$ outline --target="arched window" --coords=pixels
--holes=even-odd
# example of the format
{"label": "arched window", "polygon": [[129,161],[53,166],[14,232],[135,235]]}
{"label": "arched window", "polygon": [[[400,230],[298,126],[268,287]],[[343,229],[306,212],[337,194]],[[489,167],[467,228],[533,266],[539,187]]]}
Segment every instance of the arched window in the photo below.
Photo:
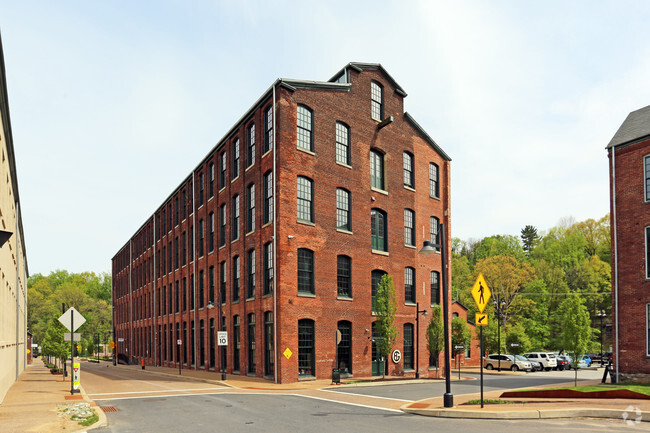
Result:
{"label": "arched window", "polygon": [[341,373],[352,374],[352,324],[348,321],[339,321],[337,327],[338,331],[340,332],[341,338],[340,342],[338,345],[338,354],[337,367]]}
{"label": "arched window", "polygon": [[387,228],[387,215],[382,209],[373,208],[371,211],[371,247],[373,250],[384,251],[388,251]]}
{"label": "arched window", "polygon": [[306,106],[302,105],[298,105],[297,110],[297,147],[308,151],[313,152],[313,111]]}

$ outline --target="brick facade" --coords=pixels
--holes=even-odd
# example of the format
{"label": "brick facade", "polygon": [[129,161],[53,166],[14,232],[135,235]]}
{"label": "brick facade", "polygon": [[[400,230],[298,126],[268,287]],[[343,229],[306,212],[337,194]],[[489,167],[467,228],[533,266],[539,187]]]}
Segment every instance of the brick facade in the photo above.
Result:
{"label": "brick facade", "polygon": [[[612,263],[613,343],[616,353],[616,329],[618,325],[618,359],[614,352],[614,362],[618,362],[618,368],[622,380],[631,377],[645,377],[645,381],[650,381],[650,354],[649,341],[650,287],[648,255],[646,233],[650,225],[650,201],[646,195],[646,178],[650,173],[650,165],[646,166],[644,160],[650,156],[650,106],[630,113],[608,147],[610,176],[612,255]],[[618,317],[616,317],[616,285],[618,281]]]}
{"label": "brick facade", "polygon": [[[221,369],[218,348],[213,359],[211,346],[219,326],[219,290],[222,279],[221,262],[225,262],[225,298],[222,306],[229,341],[225,353],[227,372],[274,378],[281,384],[304,379],[330,377],[334,367],[347,368],[350,375],[361,377],[373,375],[371,271],[381,270],[393,276],[399,306],[396,318],[399,337],[395,348],[405,353],[404,330],[415,326],[416,303],[431,305],[431,271],[441,272],[441,255],[423,256],[417,254],[424,240],[430,238],[431,216],[444,223],[446,238],[450,240],[450,159],[403,109],[405,93],[380,65],[354,63],[341,70],[342,79],[325,82],[277,80],[113,258],[114,320],[118,353],[126,360],[176,366],[176,340],[181,338],[188,362],[181,354],[183,368]],[[371,210],[378,209],[386,215],[386,251],[371,250]],[[311,180],[313,220],[297,219],[298,177]],[[313,293],[298,290],[298,251],[312,254]],[[304,107],[311,115],[311,151],[298,148],[298,107]],[[351,264],[351,296],[338,295],[337,256],[347,256]],[[350,163],[336,162],[337,121],[349,127]],[[351,229],[337,228],[337,188],[349,192]],[[371,188],[371,150],[383,156],[384,188]],[[371,81],[383,87],[383,122],[371,117]],[[273,221],[264,222],[267,174],[273,173]],[[273,290],[265,294],[265,250],[273,246]],[[425,326],[420,326],[420,376],[428,377]],[[404,151],[413,156],[414,185],[406,187],[403,165]],[[405,243],[405,208],[414,212],[412,246]],[[414,270],[413,294],[408,301],[405,295],[405,270],[408,266]],[[388,375],[414,376],[415,370],[389,362]],[[247,232],[251,185],[254,185],[254,229]],[[239,236],[233,237],[233,204],[239,195]],[[437,197],[430,197],[430,166],[437,167]],[[239,139],[239,174],[233,177],[234,143]],[[211,268],[214,272],[214,308],[208,308]],[[251,125],[254,125],[255,159],[248,160]],[[239,300],[235,300],[235,257],[239,257]],[[344,329],[346,350],[340,344],[337,364],[337,329]],[[226,206],[225,243],[221,239],[221,206]],[[220,186],[222,153],[226,161],[226,185]],[[274,113],[271,134],[267,134],[269,107]],[[266,136],[273,138],[273,147],[264,153]],[[254,293],[248,296],[249,274],[253,275]],[[211,164],[214,168],[214,190],[210,195]],[[255,255],[254,275],[248,259],[253,250]],[[303,342],[299,341],[298,323],[303,323]],[[304,341],[312,326],[314,339]],[[214,214],[214,233],[209,229]],[[187,297],[183,309],[183,286]],[[235,336],[239,317],[239,339]],[[190,300],[194,291],[195,309]],[[303,366],[298,362],[302,352]]]}

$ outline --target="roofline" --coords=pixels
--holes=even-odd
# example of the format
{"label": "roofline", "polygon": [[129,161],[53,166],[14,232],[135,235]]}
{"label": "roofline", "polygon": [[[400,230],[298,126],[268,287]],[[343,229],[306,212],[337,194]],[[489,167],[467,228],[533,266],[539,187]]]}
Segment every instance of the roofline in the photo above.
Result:
{"label": "roofline", "polygon": [[20,202],[17,173],[10,116],[4,57],[4,53],[2,45],[2,38],[0,32],[0,107],[4,107],[1,112],[5,138],[6,142],[8,162],[12,181],[14,199],[17,213],[19,230],[22,241],[22,246],[24,258],[24,264],[27,277],[29,277],[29,272],[27,262],[27,252],[25,239],[22,220],[22,211]]}
{"label": "roofline", "polygon": [[649,138],[650,140],[650,134],[644,136],[618,144],[611,144],[611,141],[605,148],[609,151],[614,148],[618,148],[625,147],[631,145],[648,140]]}
{"label": "roofline", "polygon": [[404,112],[404,117],[420,134],[431,146],[434,150],[442,156],[447,162],[452,160],[433,139],[426,132],[415,120],[408,112]]}
{"label": "roofline", "polygon": [[397,93],[406,98],[407,94],[405,91],[393,78],[380,63],[370,63],[354,62],[350,62],[336,73],[329,81],[331,82],[338,77],[349,68],[360,72],[364,69],[380,70],[388,79],[395,89]]}

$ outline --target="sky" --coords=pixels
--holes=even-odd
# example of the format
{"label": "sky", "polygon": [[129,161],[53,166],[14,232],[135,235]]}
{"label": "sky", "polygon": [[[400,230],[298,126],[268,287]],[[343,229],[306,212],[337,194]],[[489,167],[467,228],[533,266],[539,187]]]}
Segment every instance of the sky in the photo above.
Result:
{"label": "sky", "polygon": [[609,212],[608,161],[605,148],[629,112],[650,105],[650,1],[441,1],[437,0],[309,1],[238,0],[96,1],[0,0],[0,30],[4,49],[10,109],[29,273],[46,275],[55,270],[111,272],[111,258],[277,78],[326,81],[349,62],[380,63],[407,93],[405,108],[451,158],[451,236],[466,240],[499,234],[519,235],[524,225],[533,225],[542,233],[570,218],[579,221],[602,218]]}

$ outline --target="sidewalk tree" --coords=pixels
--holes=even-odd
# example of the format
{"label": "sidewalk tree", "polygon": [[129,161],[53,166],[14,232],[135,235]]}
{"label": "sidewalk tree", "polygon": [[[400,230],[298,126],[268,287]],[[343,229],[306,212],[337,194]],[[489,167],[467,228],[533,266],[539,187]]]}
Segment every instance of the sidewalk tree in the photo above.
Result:
{"label": "sidewalk tree", "polygon": [[64,340],[65,327],[56,319],[52,319],[50,323],[45,336],[41,343],[43,354],[47,356],[51,356],[64,362],[67,358],[70,352],[70,344]]}
{"label": "sidewalk tree", "polygon": [[388,359],[395,343],[397,339],[398,333],[395,323],[395,316],[397,309],[397,301],[392,276],[385,274],[382,277],[377,286],[375,309],[375,313],[376,319],[375,323],[376,337],[376,345],[380,355],[385,359]]}
{"label": "sidewalk tree", "polygon": [[426,333],[427,347],[430,358],[434,360],[436,368],[436,377],[438,374],[439,354],[444,349],[443,324],[440,305],[434,305],[431,310],[431,316],[428,324]]}
{"label": "sidewalk tree", "polygon": [[465,347],[465,349],[469,349],[471,344],[472,334],[469,328],[465,319],[461,317],[453,317],[452,320],[451,333],[452,355],[454,357],[466,351],[462,349],[455,349],[455,347],[461,345]]}
{"label": "sidewalk tree", "polygon": [[592,339],[592,329],[590,325],[589,313],[577,295],[567,297],[560,305],[559,310],[562,320],[562,345],[565,352],[571,357],[572,363],[572,367],[575,368],[575,386],[577,386],[577,369],[578,361],[587,350]]}

